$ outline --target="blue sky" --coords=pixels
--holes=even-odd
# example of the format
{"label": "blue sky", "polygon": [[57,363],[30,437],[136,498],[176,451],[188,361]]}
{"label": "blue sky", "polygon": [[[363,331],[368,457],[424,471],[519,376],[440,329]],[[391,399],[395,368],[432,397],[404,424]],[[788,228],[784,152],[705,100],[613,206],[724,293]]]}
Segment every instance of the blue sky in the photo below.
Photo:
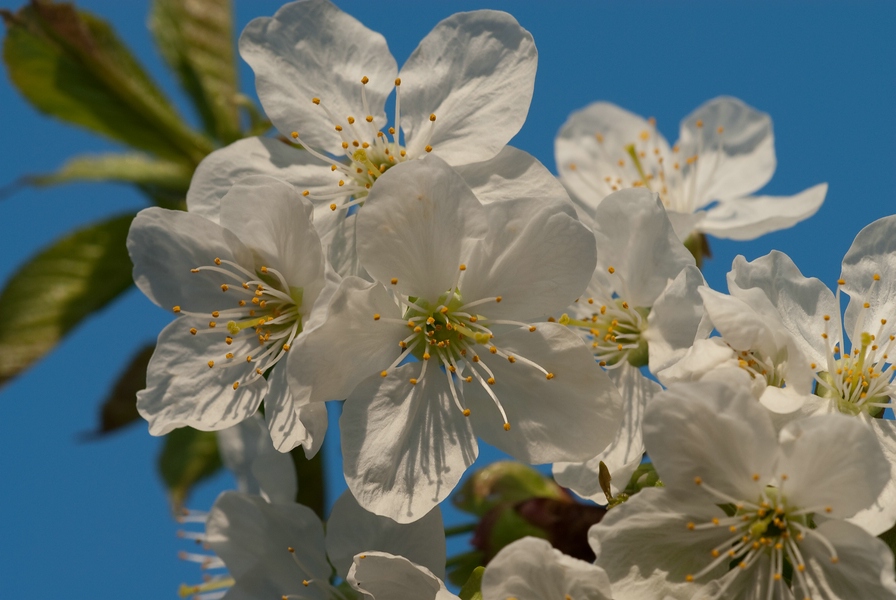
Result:
{"label": "blue sky", "polygon": [[[715,257],[706,264],[705,277],[715,289],[724,289],[724,276],[737,253],[753,259],[775,248],[788,253],[804,273],[834,283],[841,259],[856,233],[866,224],[896,211],[896,4],[889,2],[611,2],[465,2],[445,3],[393,2],[342,2],[337,4],[386,37],[400,65],[431,27],[455,10],[493,8],[510,11],[533,35],[539,50],[539,69],[528,121],[512,143],[531,153],[553,170],[553,138],[569,113],[595,100],[608,100],[639,114],[656,117],[660,131],[674,141],[680,119],[706,100],[721,94],[736,96],[773,116],[779,169],[763,192],[786,196],[825,180],[831,185],[827,200],[816,216],[794,228],[747,243],[711,241]],[[174,599],[178,583],[198,581],[198,570],[175,557],[187,545],[178,539],[154,465],[160,441],[149,437],[143,424],[99,442],[84,443],[77,436],[95,426],[98,403],[138,346],[153,339],[170,317],[133,291],[77,329],[55,352],[0,392],[0,471],[3,475],[0,597],[37,597]],[[5,281],[22,261],[73,227],[144,206],[142,197],[123,186],[78,184],[54,189],[24,190],[0,203],[0,216],[7,225],[0,239],[0,281]],[[36,114],[4,79],[0,85],[3,120],[0,187],[22,174],[52,170],[74,153],[114,151],[114,144]],[[138,57],[190,118],[194,118],[152,46],[146,26],[147,0],[84,0],[79,5],[111,21]],[[252,18],[274,13],[280,2],[237,0],[237,30]],[[222,477],[199,489],[190,506],[206,509],[229,479]],[[243,90],[252,93],[252,73],[244,64],[241,71]],[[340,471],[331,471],[332,480],[342,486]]]}

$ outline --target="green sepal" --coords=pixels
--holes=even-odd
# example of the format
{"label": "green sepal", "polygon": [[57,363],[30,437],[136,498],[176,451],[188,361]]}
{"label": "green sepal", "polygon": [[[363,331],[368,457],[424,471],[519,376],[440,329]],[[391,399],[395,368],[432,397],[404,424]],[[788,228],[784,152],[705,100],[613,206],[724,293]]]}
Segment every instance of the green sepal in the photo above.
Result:
{"label": "green sepal", "polygon": [[467,580],[462,587],[459,594],[460,600],[482,600],[483,596],[481,591],[482,579],[485,568],[481,566],[474,569]]}

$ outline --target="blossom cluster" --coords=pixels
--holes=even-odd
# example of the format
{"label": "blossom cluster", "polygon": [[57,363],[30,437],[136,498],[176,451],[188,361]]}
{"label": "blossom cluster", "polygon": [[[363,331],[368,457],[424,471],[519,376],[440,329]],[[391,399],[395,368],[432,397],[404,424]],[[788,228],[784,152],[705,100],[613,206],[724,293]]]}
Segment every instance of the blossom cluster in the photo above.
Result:
{"label": "blossom cluster", "polygon": [[[205,598],[454,598],[445,585],[445,543],[440,508],[477,457],[480,439],[527,464],[552,464],[556,482],[609,509],[587,533],[594,564],[565,555],[545,541],[525,536],[497,551],[481,577],[482,598],[509,598],[896,598],[893,554],[877,536],[896,524],[896,428],[888,412],[896,390],[891,354],[896,346],[896,215],[863,228],[846,255],[835,291],[801,273],[787,256],[776,251],[751,262],[735,259],[725,293],[708,288],[699,268],[707,235],[743,241],[796,224],[817,212],[827,192],[823,183],[789,197],[754,196],[776,169],[771,118],[733,97],[712,99],[682,121],[679,141],[670,146],[651,121],[601,101],[572,114],[555,141],[559,178],[528,153],[507,145],[526,120],[538,57],[532,36],[507,13],[486,10],[455,14],[435,26],[399,70],[383,38],[325,0],[301,0],[248,24],[239,40],[239,51],[255,72],[258,96],[280,137],[244,139],[212,153],[198,166],[183,212],[151,207],[137,215],[127,239],[137,285],[150,299],[177,316],[161,333],[137,407],[156,436],[184,426],[219,432],[224,459],[238,475],[241,491],[225,492],[203,518],[209,554],[198,558],[228,571],[192,590]],[[315,456],[326,434],[326,401],[343,402],[339,424],[347,492],[336,504],[325,528],[311,510],[296,503],[290,449]],[[627,483],[647,459],[663,484],[626,495]],[[391,122],[386,117],[387,98],[395,95]]]}

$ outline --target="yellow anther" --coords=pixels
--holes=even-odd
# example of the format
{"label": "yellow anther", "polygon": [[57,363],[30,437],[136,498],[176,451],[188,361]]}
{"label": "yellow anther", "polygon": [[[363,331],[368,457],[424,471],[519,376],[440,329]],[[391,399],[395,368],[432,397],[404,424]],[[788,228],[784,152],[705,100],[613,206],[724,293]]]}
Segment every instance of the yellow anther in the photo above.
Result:
{"label": "yellow anther", "polygon": [[760,477],[761,476],[757,473],[754,473],[752,476],[753,481],[759,481]]}
{"label": "yellow anther", "polygon": [[509,431],[511,428],[511,427],[510,423],[506,423],[506,421],[503,426],[503,427],[505,431]]}
{"label": "yellow anther", "polygon": [[380,372],[381,377],[386,377],[388,374],[386,370],[384,370]]}
{"label": "yellow anther", "polygon": [[213,328],[216,327],[217,323],[214,321],[210,321],[209,324],[209,328]]}
{"label": "yellow anther", "polygon": [[487,379],[487,383],[491,385],[494,385],[495,383],[495,379],[492,377],[491,377]]}
{"label": "yellow anther", "polygon": [[502,296],[497,296],[495,299],[496,302],[499,303],[503,300]]}
{"label": "yellow anther", "polygon": [[841,286],[845,285],[845,283],[846,283],[844,279],[838,279],[837,283]]}
{"label": "yellow anther", "polygon": [[298,132],[294,131],[290,133],[292,138],[297,140],[299,137],[299,136]]}
{"label": "yellow anther", "polygon": [[830,321],[830,315],[824,315],[823,318],[826,321]]}
{"label": "yellow anther", "polygon": [[316,97],[314,97],[313,99],[312,97],[312,102],[317,105],[321,104],[320,103],[320,99]]}
{"label": "yellow anther", "polygon": [[432,113],[429,118],[430,121],[433,122],[436,120],[436,115],[433,113]]}
{"label": "yellow anther", "polygon": [[512,364],[516,362],[516,358],[514,356],[510,355],[507,358],[510,363]]}
{"label": "yellow anther", "polygon": [[686,574],[685,580],[688,582],[693,582],[694,580],[694,576],[690,574],[688,574],[687,576]]}
{"label": "yellow anther", "polygon": [[196,268],[190,269],[191,273],[199,273],[200,271],[200,269]]}
{"label": "yellow anther", "polygon": [[475,315],[471,315],[469,319],[469,320],[471,323],[475,323],[478,321],[478,317]]}
{"label": "yellow anther", "polygon": [[880,281],[880,275],[876,273],[873,276],[873,280],[876,281]]}
{"label": "yellow anther", "polygon": [[222,263],[221,259],[216,257],[214,260],[214,261],[216,265],[220,265]]}
{"label": "yellow anther", "polygon": [[354,117],[350,116],[347,117],[347,122],[350,124],[354,124],[355,120]]}
{"label": "yellow anther", "polygon": [[720,126],[717,129],[717,133],[720,134],[722,134],[724,131],[724,127]]}
{"label": "yellow anther", "polygon": [[235,390],[237,390],[239,386],[239,382],[238,381],[233,383],[232,388]]}
{"label": "yellow anther", "polygon": [[491,354],[495,354],[497,353],[497,349],[495,346],[491,346],[490,348],[489,346],[489,351]]}
{"label": "yellow anther", "polygon": [[615,269],[613,266],[609,266],[608,268],[608,272],[611,274],[613,274],[615,273]]}
{"label": "yellow anther", "polygon": [[229,360],[234,358],[234,354],[232,353],[227,353],[225,356],[225,358]]}
{"label": "yellow anther", "polygon": [[251,363],[252,361],[252,357],[251,355],[247,355],[246,360],[247,363]]}
{"label": "yellow anther", "polygon": [[439,311],[441,314],[446,314],[449,310],[448,308],[443,306],[443,307],[440,308]]}
{"label": "yellow anther", "polygon": [[425,147],[425,151],[428,153],[430,153],[432,150],[433,149],[431,145],[426,145]]}
{"label": "yellow anther", "polygon": [[696,127],[701,128],[703,127],[703,121],[701,120],[697,120],[696,123]]}
{"label": "yellow anther", "polygon": [[339,132],[343,131],[343,129],[341,125],[336,125],[335,128],[336,131]]}
{"label": "yellow anther", "polygon": [[703,482],[701,477],[698,476],[694,478],[694,483],[699,486],[700,485],[702,485],[702,481]]}
{"label": "yellow anther", "polygon": [[342,142],[342,147],[343,149],[347,149],[349,146],[348,142]]}
{"label": "yellow anther", "polygon": [[[211,314],[212,317],[217,318],[221,315],[220,314],[219,311],[213,311]],[[180,311],[176,311],[174,312],[178,312]]]}
{"label": "yellow anther", "polygon": [[531,332],[535,332],[537,328],[534,325],[530,325],[528,329],[530,333]]}
{"label": "yellow anther", "polygon": [[367,76],[363,76],[361,80],[361,83],[365,85],[369,82],[369,80]]}
{"label": "yellow anther", "polygon": [[223,284],[219,287],[221,287],[222,292],[224,292],[228,291],[229,287],[227,284]]}
{"label": "yellow anther", "polygon": [[463,416],[468,417],[469,417],[471,413],[470,409],[464,409],[462,412]]}
{"label": "yellow anther", "polygon": [[179,313],[181,312],[181,308],[179,305],[175,305],[172,309],[174,313]]}
{"label": "yellow anther", "polygon": [[309,196],[310,192],[309,190],[304,190],[302,193],[302,195],[306,197]]}
{"label": "yellow anther", "polygon": [[418,380],[415,378],[410,378],[409,381],[412,385],[416,385]]}
{"label": "yellow anther", "polygon": [[424,352],[423,356],[423,360],[429,360],[431,357],[430,353]]}
{"label": "yellow anther", "polygon": [[304,580],[303,578],[302,584],[306,587],[310,585],[308,584],[311,583],[307,580]]}
{"label": "yellow anther", "polygon": [[401,80],[400,78],[396,78],[394,81],[394,85],[396,86],[400,86],[401,84]]}
{"label": "yellow anther", "polygon": [[214,365],[215,364],[213,360],[209,360],[207,364],[208,364],[209,368],[212,368]]}
{"label": "yellow anther", "polygon": [[331,211],[335,211],[337,209],[337,205],[335,203],[331,203],[329,206],[329,207]]}
{"label": "yellow anther", "polygon": [[396,278],[391,278],[390,282],[392,285],[396,285],[398,283],[398,279]]}
{"label": "yellow anther", "polygon": [[233,341],[233,338],[229,336],[228,335],[225,339],[225,343],[228,345],[231,345]]}
{"label": "yellow anther", "polygon": [[863,302],[863,307],[867,309],[868,308],[870,308],[870,303],[866,302],[864,304]]}
{"label": "yellow anther", "polygon": [[473,379],[472,376],[468,376],[464,378],[465,382],[470,383],[471,383]]}
{"label": "yellow anther", "polygon": [[696,525],[695,524],[694,522],[688,522],[687,525],[687,529],[690,530],[695,530]]}
{"label": "yellow anther", "polygon": [[460,264],[459,266],[459,270],[461,271],[465,271],[467,268],[465,264]]}
{"label": "yellow anther", "polygon": [[376,321],[380,320],[381,317],[379,313],[375,313],[373,316],[373,319]]}
{"label": "yellow anther", "polygon": [[546,375],[546,379],[548,380],[552,380],[555,376],[553,373],[549,372]]}

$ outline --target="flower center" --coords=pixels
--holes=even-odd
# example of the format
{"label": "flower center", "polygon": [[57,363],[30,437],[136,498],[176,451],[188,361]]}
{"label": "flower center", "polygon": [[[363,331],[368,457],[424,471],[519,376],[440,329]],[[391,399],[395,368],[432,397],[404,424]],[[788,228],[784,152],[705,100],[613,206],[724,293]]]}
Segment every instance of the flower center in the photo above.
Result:
{"label": "flower center", "polygon": [[647,318],[650,308],[632,307],[620,298],[606,299],[602,302],[589,297],[586,302],[595,309],[591,316],[583,319],[572,319],[565,313],[556,321],[563,325],[577,327],[585,332],[591,343],[592,350],[595,357],[603,367],[612,368],[620,366],[626,361],[637,368],[648,364],[648,344],[643,334],[647,327]]}
{"label": "flower center", "polygon": [[[366,76],[361,79],[360,94],[364,115],[357,118],[351,114],[341,117],[332,113],[322,99],[314,97],[311,101],[323,110],[328,120],[342,139],[341,145],[344,155],[342,159],[335,159],[311,147],[300,138],[299,132],[292,132],[291,137],[315,157],[328,164],[333,172],[339,174],[338,182],[334,187],[317,191],[303,190],[303,195],[314,201],[330,201],[330,210],[346,209],[363,203],[375,181],[392,166],[419,156],[412,156],[400,142],[401,132],[400,92],[401,78],[395,78],[395,126],[387,128],[388,135],[376,126],[368,104],[366,89],[369,80]],[[430,114],[431,125],[424,134],[423,147],[426,153],[432,152],[432,147],[429,143],[435,126],[436,114]],[[338,205],[337,200],[344,200]]]}
{"label": "flower center", "polygon": [[738,354],[738,366],[750,374],[751,378],[765,380],[767,386],[774,387],[784,387],[785,383],[784,374],[784,362],[778,363],[757,350],[748,350],[738,351],[732,348]]}
{"label": "flower center", "polygon": [[487,393],[501,413],[505,431],[511,428],[503,406],[492,388],[496,383],[495,373],[486,363],[486,357],[499,357],[513,364],[522,364],[541,372],[548,381],[554,379],[554,375],[535,362],[521,355],[506,352],[498,347],[492,327],[496,325],[509,325],[527,327],[530,332],[536,331],[536,325],[507,320],[490,319],[472,310],[478,307],[502,302],[501,295],[465,302],[458,287],[460,276],[466,269],[466,265],[460,265],[455,285],[434,301],[412,296],[399,296],[397,300],[404,310],[403,320],[386,319],[377,314],[372,315],[375,321],[398,322],[405,324],[412,332],[398,342],[402,351],[389,367],[379,373],[383,377],[411,357],[421,362],[421,373],[408,381],[415,386],[427,373],[429,363],[434,361],[446,375],[454,403],[464,416],[469,416],[471,411],[463,405],[458,387],[475,380]]}
{"label": "flower center", "polygon": [[[603,173],[585,173],[574,163],[569,163],[567,167],[573,176],[581,178],[589,187],[603,187],[603,183],[613,191],[631,187],[644,187],[659,194],[661,200],[666,208],[677,212],[690,213],[699,208],[698,199],[697,178],[701,156],[713,151],[722,151],[724,128],[719,126],[711,137],[710,147],[704,148],[703,136],[698,134],[696,151],[688,156],[682,156],[679,145],[672,146],[670,155],[660,143],[655,120],[648,118],[649,128],[641,131],[637,138],[621,145],[609,147],[605,142],[604,132],[594,132],[599,154],[610,171]],[[704,123],[698,119],[696,126],[702,132]],[[719,161],[714,161],[709,167],[714,172]]]}
{"label": "flower center", "polygon": [[[713,518],[707,523],[688,522],[686,526],[689,531],[696,531],[719,528],[726,528],[731,535],[710,550],[711,562],[697,573],[686,575],[686,581],[693,582],[708,574],[722,564],[728,564],[731,569],[747,570],[763,555],[769,556],[770,579],[776,582],[783,582],[789,570],[803,588],[808,590],[805,573],[806,565],[798,544],[808,535],[815,536],[827,548],[832,564],[840,561],[831,542],[815,530],[813,515],[820,512],[829,513],[833,510],[831,506],[799,508],[788,503],[785,492],[788,475],[780,474],[777,486],[767,486],[755,502],[737,500],[710,486],[699,477],[694,478],[694,483],[708,493],[712,498],[727,514],[727,518]],[[736,578],[732,577],[725,582],[715,597],[720,597]],[[760,475],[753,474],[754,481],[759,481]]]}
{"label": "flower center", "polygon": [[302,304],[303,288],[290,287],[281,273],[275,269],[263,266],[253,273],[234,262],[215,258],[214,264],[193,268],[191,272],[211,271],[222,275],[221,291],[230,298],[230,307],[213,311],[209,314],[182,311],[178,305],[173,308],[174,312],[198,318],[211,317],[207,328],[199,329],[192,327],[189,332],[194,335],[221,335],[226,349],[242,334],[257,337],[258,351],[253,353],[248,349],[243,356],[230,351],[223,354],[222,361],[208,360],[208,368],[232,368],[243,373],[235,378],[232,389],[237,390],[239,385],[250,383],[260,378],[284,356],[295,338],[302,330]]}
{"label": "flower center", "polygon": [[[891,406],[890,389],[896,365],[891,364],[889,355],[896,344],[896,336],[886,334],[887,319],[881,319],[876,332],[862,331],[856,336],[860,343],[852,348],[852,352],[843,352],[841,343],[831,340],[830,324],[831,315],[824,315],[824,331],[821,335],[826,343],[826,366],[810,365],[816,372],[816,395],[831,399],[841,413],[853,415],[865,413],[873,417],[880,416],[883,410]],[[867,320],[864,315],[871,307],[866,301],[856,322],[863,325]],[[879,275],[874,275],[875,283],[879,281]],[[841,286],[845,283],[841,281],[837,283]]]}

